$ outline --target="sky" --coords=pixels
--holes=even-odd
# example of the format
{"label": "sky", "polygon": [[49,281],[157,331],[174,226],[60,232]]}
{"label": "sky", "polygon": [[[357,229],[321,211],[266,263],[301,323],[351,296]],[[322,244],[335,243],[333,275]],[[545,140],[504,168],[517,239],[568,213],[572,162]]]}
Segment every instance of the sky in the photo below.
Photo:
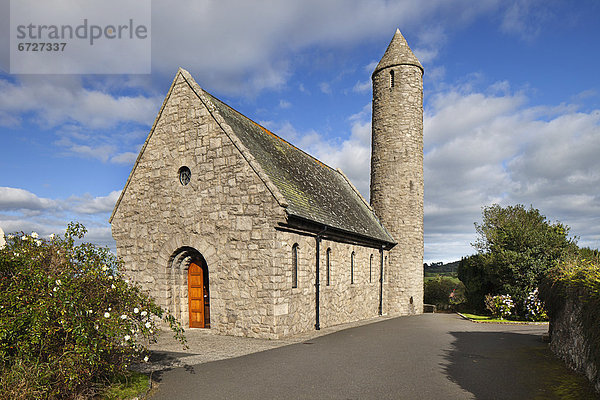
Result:
{"label": "sky", "polygon": [[[474,253],[475,222],[481,222],[481,208],[492,204],[533,206],[549,219],[567,224],[581,246],[600,247],[600,2],[594,0],[565,1],[561,0],[384,0],[151,1],[151,74],[10,74],[6,35],[2,33],[0,69],[0,228],[7,232],[62,233],[69,221],[81,221],[88,229],[87,240],[115,249],[108,219],[179,66],[188,70],[205,90],[332,167],[341,168],[368,200],[371,127],[371,74],[398,27],[425,68],[424,85],[425,262],[449,262]],[[0,0],[0,33],[10,28],[8,0]]]}

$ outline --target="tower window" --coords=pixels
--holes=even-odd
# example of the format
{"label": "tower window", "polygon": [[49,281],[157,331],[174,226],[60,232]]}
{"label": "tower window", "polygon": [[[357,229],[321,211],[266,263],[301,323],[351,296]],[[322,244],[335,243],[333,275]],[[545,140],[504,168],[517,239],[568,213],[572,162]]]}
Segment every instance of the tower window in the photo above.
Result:
{"label": "tower window", "polygon": [[329,286],[330,284],[330,262],[331,252],[331,248],[328,248],[326,252],[326,286]]}
{"label": "tower window", "polygon": [[395,85],[395,81],[394,70],[390,70],[390,88],[393,88]]}
{"label": "tower window", "polygon": [[351,254],[351,284],[354,284],[354,266],[355,254],[354,250]]}
{"label": "tower window", "polygon": [[299,244],[295,243],[292,248],[292,288],[297,288],[298,286],[298,250]]}

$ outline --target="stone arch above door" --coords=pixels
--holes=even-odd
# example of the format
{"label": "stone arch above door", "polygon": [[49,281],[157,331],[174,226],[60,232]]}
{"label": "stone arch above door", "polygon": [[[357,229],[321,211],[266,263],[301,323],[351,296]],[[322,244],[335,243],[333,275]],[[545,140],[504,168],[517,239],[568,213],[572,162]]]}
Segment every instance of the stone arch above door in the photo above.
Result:
{"label": "stone arch above door", "polygon": [[[164,271],[163,290],[164,296],[163,305],[181,322],[184,327],[189,327],[188,267],[192,263],[203,266],[205,270],[207,296],[209,292],[210,280],[215,265],[217,264],[215,248],[198,235],[188,235],[184,238],[176,237],[166,242],[161,249],[157,262],[160,266],[160,270]],[[207,309],[207,327],[209,327],[210,313]],[[207,308],[211,299],[207,298]]]}

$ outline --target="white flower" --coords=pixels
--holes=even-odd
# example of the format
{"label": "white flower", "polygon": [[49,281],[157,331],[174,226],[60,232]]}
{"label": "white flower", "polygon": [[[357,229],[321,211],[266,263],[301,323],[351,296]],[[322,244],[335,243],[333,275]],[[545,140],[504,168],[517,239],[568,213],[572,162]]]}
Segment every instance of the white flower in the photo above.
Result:
{"label": "white flower", "polygon": [[53,292],[56,292],[57,291],[57,287],[54,287],[53,290]]}
{"label": "white flower", "polygon": [[117,287],[113,284],[111,284],[111,288],[114,289]]}
{"label": "white flower", "polygon": [[88,310],[88,313],[91,314],[93,313],[93,310]]}
{"label": "white flower", "polygon": [[102,268],[102,271],[107,271],[109,269],[105,264]]}
{"label": "white flower", "polygon": [[127,315],[123,314],[123,316],[122,314],[120,318],[124,320],[127,319]]}
{"label": "white flower", "polygon": [[38,246],[40,246],[42,244],[41,240],[35,240],[35,244]]}
{"label": "white flower", "polygon": [[147,315],[147,312],[146,311],[142,311],[141,314],[142,317]]}
{"label": "white flower", "polygon": [[20,238],[25,241],[26,240],[29,238],[25,235],[24,235]]}
{"label": "white flower", "polygon": [[53,233],[49,235],[49,239],[52,240],[54,240],[55,236],[55,234]]}
{"label": "white flower", "polygon": [[109,318],[110,317],[110,313],[109,312],[105,312],[104,315],[105,318]]}
{"label": "white flower", "polygon": [[129,335],[125,335],[124,338],[125,341],[129,341],[130,340],[130,336]]}
{"label": "white flower", "polygon": [[108,309],[108,311],[111,311],[112,310],[110,306]]}
{"label": "white flower", "polygon": [[57,282],[56,283],[57,285],[61,285],[61,280],[59,279],[55,281]]}
{"label": "white flower", "polygon": [[150,357],[146,356],[144,358],[144,362],[148,362],[149,358]]}
{"label": "white flower", "polygon": [[145,328],[150,328],[151,327],[151,323],[150,322],[146,322],[145,326],[147,327]]}
{"label": "white flower", "polygon": [[31,235],[31,237],[35,239],[39,238],[39,236],[37,232],[32,232]]}
{"label": "white flower", "polygon": [[139,313],[139,309],[136,307],[135,309],[134,307],[134,312],[135,314]]}
{"label": "white flower", "polygon": [[8,239],[13,239],[14,237],[14,235],[10,234],[5,237]]}
{"label": "white flower", "polygon": [[127,284],[129,284],[129,280],[127,278],[124,282]]}

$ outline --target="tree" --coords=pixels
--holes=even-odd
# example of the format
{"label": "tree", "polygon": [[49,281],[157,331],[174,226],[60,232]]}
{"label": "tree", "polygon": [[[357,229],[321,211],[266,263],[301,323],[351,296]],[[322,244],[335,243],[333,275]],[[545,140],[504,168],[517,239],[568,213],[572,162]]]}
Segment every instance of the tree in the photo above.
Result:
{"label": "tree", "polygon": [[451,306],[463,303],[465,300],[464,294],[465,288],[462,282],[456,280],[456,278],[437,276],[436,278],[429,280],[424,283],[424,302],[427,304],[434,304],[439,309],[447,309]]}
{"label": "tree", "polygon": [[529,293],[537,288],[545,273],[560,260],[577,253],[576,240],[568,237],[569,227],[559,222],[552,223],[534,207],[527,209],[522,205],[502,207],[496,204],[483,208],[482,223],[474,225],[479,236],[473,245],[479,253],[463,260],[459,268],[459,278],[465,283],[469,304],[477,309],[482,309],[485,294],[500,295],[509,294],[515,302],[515,310],[518,315],[523,315],[523,305]]}
{"label": "tree", "polygon": [[183,342],[181,327],[150,298],[128,282],[119,272],[120,264],[107,248],[98,248],[89,243],[75,244],[85,233],[85,227],[72,222],[67,229],[64,238],[54,236],[44,240],[35,233],[8,235],[6,245],[0,249],[0,364],[0,398],[75,398],[92,397],[110,379],[126,372],[131,363],[147,360],[146,344],[153,339],[158,328],[156,324],[161,317],[169,323]]}

